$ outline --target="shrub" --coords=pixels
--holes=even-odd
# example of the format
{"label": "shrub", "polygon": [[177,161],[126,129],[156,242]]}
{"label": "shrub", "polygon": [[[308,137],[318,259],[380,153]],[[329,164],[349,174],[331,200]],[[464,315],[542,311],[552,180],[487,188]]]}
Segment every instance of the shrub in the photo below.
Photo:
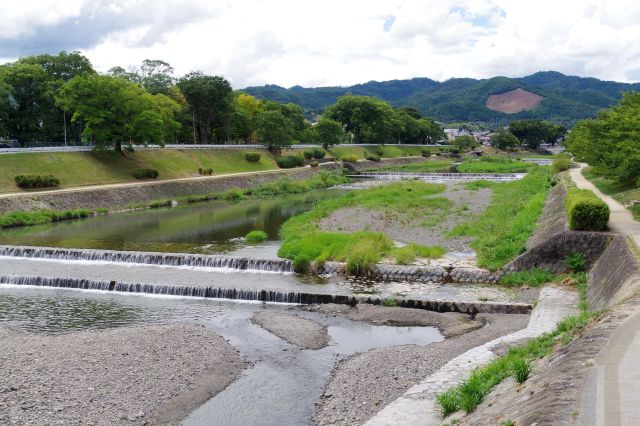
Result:
{"label": "shrub", "polygon": [[168,199],[159,199],[161,200],[156,200],[149,203],[149,208],[154,208],[167,207],[172,205],[172,200]]}
{"label": "shrub", "polygon": [[133,171],[133,176],[137,179],[142,179],[149,178],[154,179],[158,177],[159,176],[159,172],[157,170],[153,169],[138,169]]}
{"label": "shrub", "polygon": [[427,149],[423,149],[421,152],[421,155],[424,157],[430,157],[431,155],[431,151]]}
{"label": "shrub", "polygon": [[343,163],[344,162],[357,162],[358,160],[359,159],[355,156],[353,155],[349,155],[342,158]]}
{"label": "shrub", "polygon": [[370,161],[379,162],[381,158],[375,155],[369,155],[365,158]]}
{"label": "shrub", "polygon": [[314,167],[318,167],[319,163],[316,161],[311,161],[310,164],[310,166],[316,168]]}
{"label": "shrub", "polygon": [[575,252],[575,253],[570,254],[566,257],[564,261],[567,266],[571,272],[575,273],[584,272],[585,270],[586,259],[582,253]]}
{"label": "shrub", "polygon": [[42,188],[55,187],[59,186],[59,179],[52,175],[17,175],[14,179],[17,185],[21,188]]}
{"label": "shrub", "polygon": [[305,150],[304,152],[303,150],[303,155],[304,159],[309,160],[313,158],[313,151]]}
{"label": "shrub", "polygon": [[384,153],[384,151],[382,147],[378,147],[375,151],[375,154],[379,156],[379,157],[383,157]]}
{"label": "shrub", "polygon": [[555,159],[554,160],[552,164],[552,169],[554,173],[558,173],[569,169],[570,161],[569,157],[564,156],[560,156]]}
{"label": "shrub", "polygon": [[325,157],[326,153],[327,152],[323,149],[319,148],[314,148],[313,151],[313,158],[317,159],[321,159]]}
{"label": "shrub", "polygon": [[289,168],[298,167],[304,165],[304,161],[302,157],[296,156],[281,156],[276,159],[276,164],[281,168]]}
{"label": "shrub", "polygon": [[246,242],[252,244],[261,243],[267,240],[268,236],[266,232],[259,230],[256,230],[249,232],[245,237]]}
{"label": "shrub", "polygon": [[512,366],[513,372],[514,377],[518,383],[522,383],[526,381],[532,371],[532,367],[531,363],[523,358],[519,358],[514,361]]}
{"label": "shrub", "polygon": [[230,189],[221,194],[221,198],[224,200],[229,201],[235,201],[245,199],[245,195],[244,194],[241,190],[237,189]]}
{"label": "shrub", "polygon": [[246,161],[251,162],[259,162],[261,158],[261,154],[259,153],[253,152],[249,152],[245,154],[245,157]]}
{"label": "shrub", "polygon": [[572,230],[591,231],[599,231],[606,230],[609,218],[609,208],[606,203],[598,198],[592,191],[575,188],[569,188],[565,201],[565,207],[570,229]]}
{"label": "shrub", "polygon": [[213,171],[213,169],[211,168],[206,169],[200,168],[198,170],[200,175],[212,175]]}

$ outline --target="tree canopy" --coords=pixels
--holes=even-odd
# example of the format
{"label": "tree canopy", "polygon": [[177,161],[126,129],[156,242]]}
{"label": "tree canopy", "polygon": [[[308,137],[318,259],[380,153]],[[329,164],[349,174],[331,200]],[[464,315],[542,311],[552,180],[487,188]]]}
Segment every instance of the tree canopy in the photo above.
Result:
{"label": "tree canopy", "polygon": [[579,159],[597,168],[601,173],[620,180],[636,180],[640,175],[640,92],[625,93],[619,104],[607,110],[602,111],[597,118],[579,121],[568,136],[566,141],[567,149]]}
{"label": "tree canopy", "polygon": [[498,129],[495,133],[491,134],[491,145],[496,148],[503,149],[512,148],[520,144],[520,141],[510,132],[504,129]]}
{"label": "tree canopy", "polygon": [[547,121],[537,120],[518,120],[510,123],[508,131],[518,138],[522,143],[526,144],[529,148],[536,149],[543,143],[547,143],[554,144],[566,134],[566,128],[563,126],[554,124]]}

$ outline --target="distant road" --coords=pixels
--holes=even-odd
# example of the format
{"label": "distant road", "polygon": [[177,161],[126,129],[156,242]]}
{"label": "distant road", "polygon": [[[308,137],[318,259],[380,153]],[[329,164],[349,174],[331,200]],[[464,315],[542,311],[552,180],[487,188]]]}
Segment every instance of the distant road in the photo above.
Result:
{"label": "distant road", "polygon": [[[0,148],[0,154],[30,153],[45,152],[83,152],[90,151],[94,148],[91,146],[53,146],[49,147],[12,148]],[[172,149],[216,149],[220,150],[227,149],[265,149],[263,145],[254,144],[238,145],[218,145],[204,144],[200,145],[194,144],[167,144],[163,148]],[[428,147],[432,148],[437,147],[448,147],[452,145],[443,145],[427,144],[421,145],[403,144],[399,145],[395,144],[385,144],[388,146],[399,146]],[[146,146],[142,145],[133,147],[137,150],[148,149],[159,149],[163,147],[156,145],[150,145]],[[344,144],[343,146],[355,147],[353,146],[368,147],[380,146],[379,144]],[[320,145],[291,145],[291,148],[298,149],[320,147]]]}

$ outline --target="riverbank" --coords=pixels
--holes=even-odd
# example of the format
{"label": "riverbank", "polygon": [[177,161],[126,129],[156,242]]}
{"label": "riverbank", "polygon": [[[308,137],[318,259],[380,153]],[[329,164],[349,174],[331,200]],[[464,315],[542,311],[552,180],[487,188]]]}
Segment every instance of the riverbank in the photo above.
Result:
{"label": "riverbank", "polygon": [[0,424],[94,424],[98,425],[123,424],[164,424],[177,422],[198,406],[233,382],[248,365],[222,337],[201,326],[191,325],[163,325],[126,327],[104,330],[89,330],[50,335],[16,332],[0,327],[0,361],[3,371],[2,391],[0,391]]}

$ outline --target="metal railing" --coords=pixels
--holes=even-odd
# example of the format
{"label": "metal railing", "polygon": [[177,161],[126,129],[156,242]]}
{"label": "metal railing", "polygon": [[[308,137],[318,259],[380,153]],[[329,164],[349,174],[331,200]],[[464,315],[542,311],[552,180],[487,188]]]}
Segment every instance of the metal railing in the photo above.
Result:
{"label": "metal railing", "polygon": [[522,179],[527,173],[506,173],[502,174],[498,173],[421,173],[399,172],[361,172],[363,173],[349,175],[349,177],[358,178],[367,178],[383,180],[406,180],[411,179],[427,181],[471,181],[475,180],[502,181],[510,181]]}

